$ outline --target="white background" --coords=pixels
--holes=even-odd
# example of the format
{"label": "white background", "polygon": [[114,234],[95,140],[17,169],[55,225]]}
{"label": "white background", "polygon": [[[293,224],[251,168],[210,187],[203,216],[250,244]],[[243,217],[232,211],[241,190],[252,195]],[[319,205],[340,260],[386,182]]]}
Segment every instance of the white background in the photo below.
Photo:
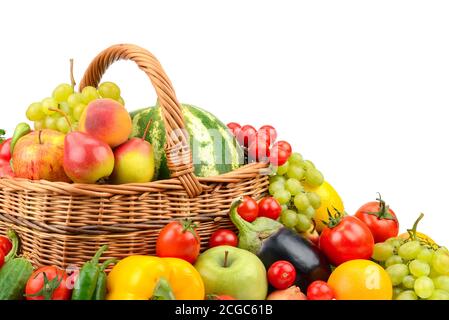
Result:
{"label": "white background", "polygon": [[[281,138],[290,141],[296,150],[313,161],[340,193],[350,214],[364,203],[374,199],[379,190],[399,216],[402,230],[411,225],[421,211],[426,214],[420,229],[442,244],[449,245],[447,230],[449,219],[448,199],[449,157],[447,138],[449,134],[447,112],[449,101],[449,1],[435,1],[216,1],[18,1],[0,1],[0,126],[11,132],[17,122],[24,121],[26,106],[49,95],[57,83],[68,81],[68,59],[75,58],[76,77],[78,82],[91,59],[101,50],[112,44],[124,42],[135,43],[152,51],[161,61],[172,81],[182,102],[194,104],[209,110],[225,122],[234,121],[256,125],[271,124],[277,128]],[[105,77],[120,84],[129,110],[152,105],[156,98],[144,75],[128,62],[113,66]]]}

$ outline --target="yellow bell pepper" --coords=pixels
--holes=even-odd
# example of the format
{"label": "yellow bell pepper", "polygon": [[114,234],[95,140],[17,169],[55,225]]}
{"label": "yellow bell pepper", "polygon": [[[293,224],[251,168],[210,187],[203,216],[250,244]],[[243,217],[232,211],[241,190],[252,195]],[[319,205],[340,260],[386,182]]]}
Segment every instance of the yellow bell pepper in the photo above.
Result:
{"label": "yellow bell pepper", "polygon": [[151,299],[168,300],[203,300],[205,297],[205,290],[203,281],[199,273],[191,264],[184,260],[175,258],[161,258],[150,256],[135,255],[127,257],[114,266],[108,276],[107,283],[108,293],[107,300],[147,300]]}

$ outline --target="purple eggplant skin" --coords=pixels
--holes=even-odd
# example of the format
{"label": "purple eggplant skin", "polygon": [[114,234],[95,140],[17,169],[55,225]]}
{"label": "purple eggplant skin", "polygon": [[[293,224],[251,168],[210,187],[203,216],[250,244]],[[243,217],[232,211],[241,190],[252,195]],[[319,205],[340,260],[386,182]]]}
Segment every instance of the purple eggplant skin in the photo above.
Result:
{"label": "purple eggplant skin", "polygon": [[281,260],[289,261],[295,268],[297,273],[295,284],[301,288],[302,292],[306,292],[309,285],[314,281],[318,280],[327,281],[331,272],[330,266],[327,259],[317,246],[307,239],[301,236],[288,228],[282,227],[263,241],[259,250],[256,254],[264,264],[267,270],[275,262]]}

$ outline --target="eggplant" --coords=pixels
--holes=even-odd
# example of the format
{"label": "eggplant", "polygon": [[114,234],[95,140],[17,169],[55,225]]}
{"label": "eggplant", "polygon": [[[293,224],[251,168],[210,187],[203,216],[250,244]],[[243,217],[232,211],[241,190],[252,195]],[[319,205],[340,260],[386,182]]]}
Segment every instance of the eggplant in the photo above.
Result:
{"label": "eggplant", "polygon": [[267,269],[275,262],[281,260],[285,260],[290,262],[295,267],[297,275],[295,285],[299,286],[303,292],[306,292],[307,288],[311,282],[318,280],[327,281],[331,272],[330,265],[327,259],[317,246],[294,231],[284,227],[280,222],[264,217],[260,217],[251,223],[246,221],[238,214],[237,209],[241,202],[241,198],[232,204],[230,212],[230,218],[239,231],[239,248],[247,250],[257,255],[263,263]]}

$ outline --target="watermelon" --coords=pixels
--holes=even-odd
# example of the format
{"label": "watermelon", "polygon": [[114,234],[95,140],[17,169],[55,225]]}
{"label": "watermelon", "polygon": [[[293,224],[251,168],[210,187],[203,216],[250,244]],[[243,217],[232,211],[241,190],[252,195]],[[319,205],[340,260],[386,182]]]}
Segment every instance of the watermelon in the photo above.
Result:
{"label": "watermelon", "polygon": [[[196,176],[201,177],[216,176],[236,169],[242,165],[244,161],[244,152],[228,129],[219,119],[210,113],[202,109],[192,105],[182,104],[182,111],[192,153],[194,166],[194,171]],[[148,121],[152,120],[146,140],[152,144],[155,154],[155,179],[159,180],[169,178],[170,174],[167,163],[164,147],[166,139],[166,133],[161,109],[159,105],[135,111],[130,113],[133,120],[133,126],[132,137],[143,137]]]}

